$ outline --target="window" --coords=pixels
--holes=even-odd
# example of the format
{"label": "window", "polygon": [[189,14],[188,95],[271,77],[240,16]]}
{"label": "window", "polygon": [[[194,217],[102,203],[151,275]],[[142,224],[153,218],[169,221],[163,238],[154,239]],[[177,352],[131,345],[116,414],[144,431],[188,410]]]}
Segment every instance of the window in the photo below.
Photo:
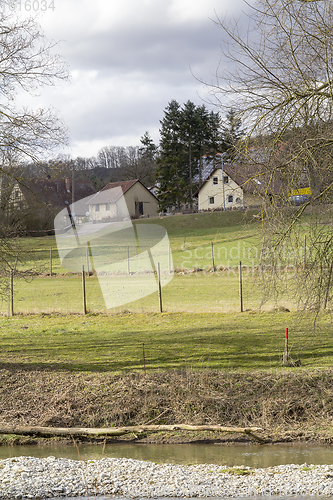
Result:
{"label": "window", "polygon": [[213,177],[213,183],[212,181],[213,185],[218,185],[218,177]]}
{"label": "window", "polygon": [[137,216],[143,215],[143,202],[135,201],[135,215],[139,215]]}
{"label": "window", "polygon": [[99,204],[96,204],[95,207],[95,211],[98,212],[99,212],[100,208]]}
{"label": "window", "polygon": [[241,202],[241,198],[239,197],[237,197],[235,201],[236,201],[237,204],[240,204]]}
{"label": "window", "polygon": [[233,201],[233,195],[229,195],[228,198],[228,203],[232,203]]}
{"label": "window", "polygon": [[106,211],[110,211],[110,203],[106,203]]}
{"label": "window", "polygon": [[223,179],[224,184],[228,184],[229,179],[228,176],[224,176]]}
{"label": "window", "polygon": [[214,197],[210,197],[209,200],[209,205],[214,205]]}

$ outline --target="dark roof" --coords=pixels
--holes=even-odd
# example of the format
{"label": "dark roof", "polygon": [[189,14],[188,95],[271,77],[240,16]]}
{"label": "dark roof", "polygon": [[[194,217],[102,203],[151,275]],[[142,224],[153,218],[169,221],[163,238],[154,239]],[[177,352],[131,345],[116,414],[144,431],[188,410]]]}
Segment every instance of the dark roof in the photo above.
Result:
{"label": "dark roof", "polygon": [[[279,178],[273,178],[270,172],[267,172],[261,167],[253,165],[244,165],[234,163],[236,164],[224,164],[223,169],[225,174],[229,176],[236,184],[242,188],[245,193],[252,194],[279,194],[282,190],[282,184]],[[205,183],[209,180],[217,169],[222,169],[218,166],[211,168],[210,172],[201,185],[198,191],[202,188]]]}
{"label": "dark roof", "polygon": [[[212,157],[211,156],[203,155],[202,158],[202,163],[201,178],[203,182],[211,175],[212,171],[219,167],[222,163],[223,155],[223,153],[217,153],[215,156],[215,162],[214,162]],[[193,183],[198,183],[200,182],[200,178],[199,173],[193,176]]]}
{"label": "dark roof", "polygon": [[[117,182],[110,182],[100,191],[87,202],[87,204],[92,205],[104,203],[114,203],[134,185],[134,184],[139,183],[153,196],[156,197],[139,179],[134,179],[136,180],[132,180]],[[114,190],[113,192],[109,190]],[[121,189],[114,189],[119,188]]]}
{"label": "dark roof", "polygon": [[[71,183],[69,192],[66,187],[66,183],[65,179],[58,180],[44,179],[31,179],[20,182],[19,185],[24,197],[28,203],[33,201],[53,209],[57,209],[61,210],[72,203],[72,198]],[[76,203],[75,210],[78,215],[85,214],[86,210],[85,202],[87,198],[93,196],[96,192],[91,182],[88,181],[74,180],[74,200]],[[79,203],[79,201],[85,199],[83,203]]]}

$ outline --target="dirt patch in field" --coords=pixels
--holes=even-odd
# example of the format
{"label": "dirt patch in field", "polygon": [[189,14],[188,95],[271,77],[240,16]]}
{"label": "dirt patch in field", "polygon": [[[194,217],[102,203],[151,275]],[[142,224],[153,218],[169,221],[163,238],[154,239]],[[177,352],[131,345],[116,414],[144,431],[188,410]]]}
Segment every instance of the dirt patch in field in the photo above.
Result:
{"label": "dirt patch in field", "polygon": [[[97,374],[75,373],[40,370],[2,369],[0,373],[0,425],[68,427],[105,427],[129,425],[186,423],[195,425],[212,424],[242,427],[262,427],[257,434],[270,442],[307,441],[333,442],[331,427],[333,419],[333,369],[323,369],[309,372],[301,369],[297,371],[240,373],[205,370],[199,371],[191,370],[154,372],[145,374],[138,372],[123,374]],[[206,432],[196,433],[184,431],[168,433],[129,435],[117,440],[141,440],[145,443],[209,441],[223,442],[248,441],[249,437],[237,434],[223,434]],[[50,439],[42,439],[0,435],[0,444],[12,444],[32,442],[49,443]]]}

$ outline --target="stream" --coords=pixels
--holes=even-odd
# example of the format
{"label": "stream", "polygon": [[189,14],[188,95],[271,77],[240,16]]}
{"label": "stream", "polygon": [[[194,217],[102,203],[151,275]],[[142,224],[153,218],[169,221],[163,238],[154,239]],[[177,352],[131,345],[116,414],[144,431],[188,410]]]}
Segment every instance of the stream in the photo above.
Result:
{"label": "stream", "polygon": [[115,458],[129,458],[160,463],[193,464],[207,463],[230,466],[245,466],[263,468],[287,464],[333,464],[333,445],[281,444],[277,445],[237,444],[230,445],[220,444],[160,444],[115,443],[106,445],[103,454],[103,445],[79,445],[78,451],[74,445],[57,445],[37,446],[33,445],[21,446],[0,446],[0,459],[21,456],[32,456],[40,458],[51,456],[86,460],[99,459],[104,457]]}

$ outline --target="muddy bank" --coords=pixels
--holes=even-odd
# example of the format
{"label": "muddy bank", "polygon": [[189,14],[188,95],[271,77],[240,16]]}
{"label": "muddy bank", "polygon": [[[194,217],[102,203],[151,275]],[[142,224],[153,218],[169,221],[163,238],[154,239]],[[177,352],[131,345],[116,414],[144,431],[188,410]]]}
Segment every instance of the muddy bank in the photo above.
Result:
{"label": "muddy bank", "polygon": [[[332,421],[333,417],[333,369],[324,369],[309,371],[294,368],[289,371],[261,372],[246,373],[203,370],[166,371],[147,373],[107,374],[75,373],[41,370],[0,369],[0,425],[72,427],[106,427],[127,425],[188,423],[194,425],[215,424],[242,427],[260,427],[264,429],[257,434],[270,442],[313,441],[333,443]],[[250,437],[234,434],[222,434],[210,432],[194,433],[182,432],[130,435],[116,439],[119,441],[137,440],[153,443],[172,443],[212,441],[227,443],[248,441]],[[67,441],[62,438],[37,438],[2,435],[0,439],[0,444],[37,443],[44,444]],[[99,441],[86,438],[81,441],[90,442]],[[115,438],[109,438],[107,442],[113,442]]]}

